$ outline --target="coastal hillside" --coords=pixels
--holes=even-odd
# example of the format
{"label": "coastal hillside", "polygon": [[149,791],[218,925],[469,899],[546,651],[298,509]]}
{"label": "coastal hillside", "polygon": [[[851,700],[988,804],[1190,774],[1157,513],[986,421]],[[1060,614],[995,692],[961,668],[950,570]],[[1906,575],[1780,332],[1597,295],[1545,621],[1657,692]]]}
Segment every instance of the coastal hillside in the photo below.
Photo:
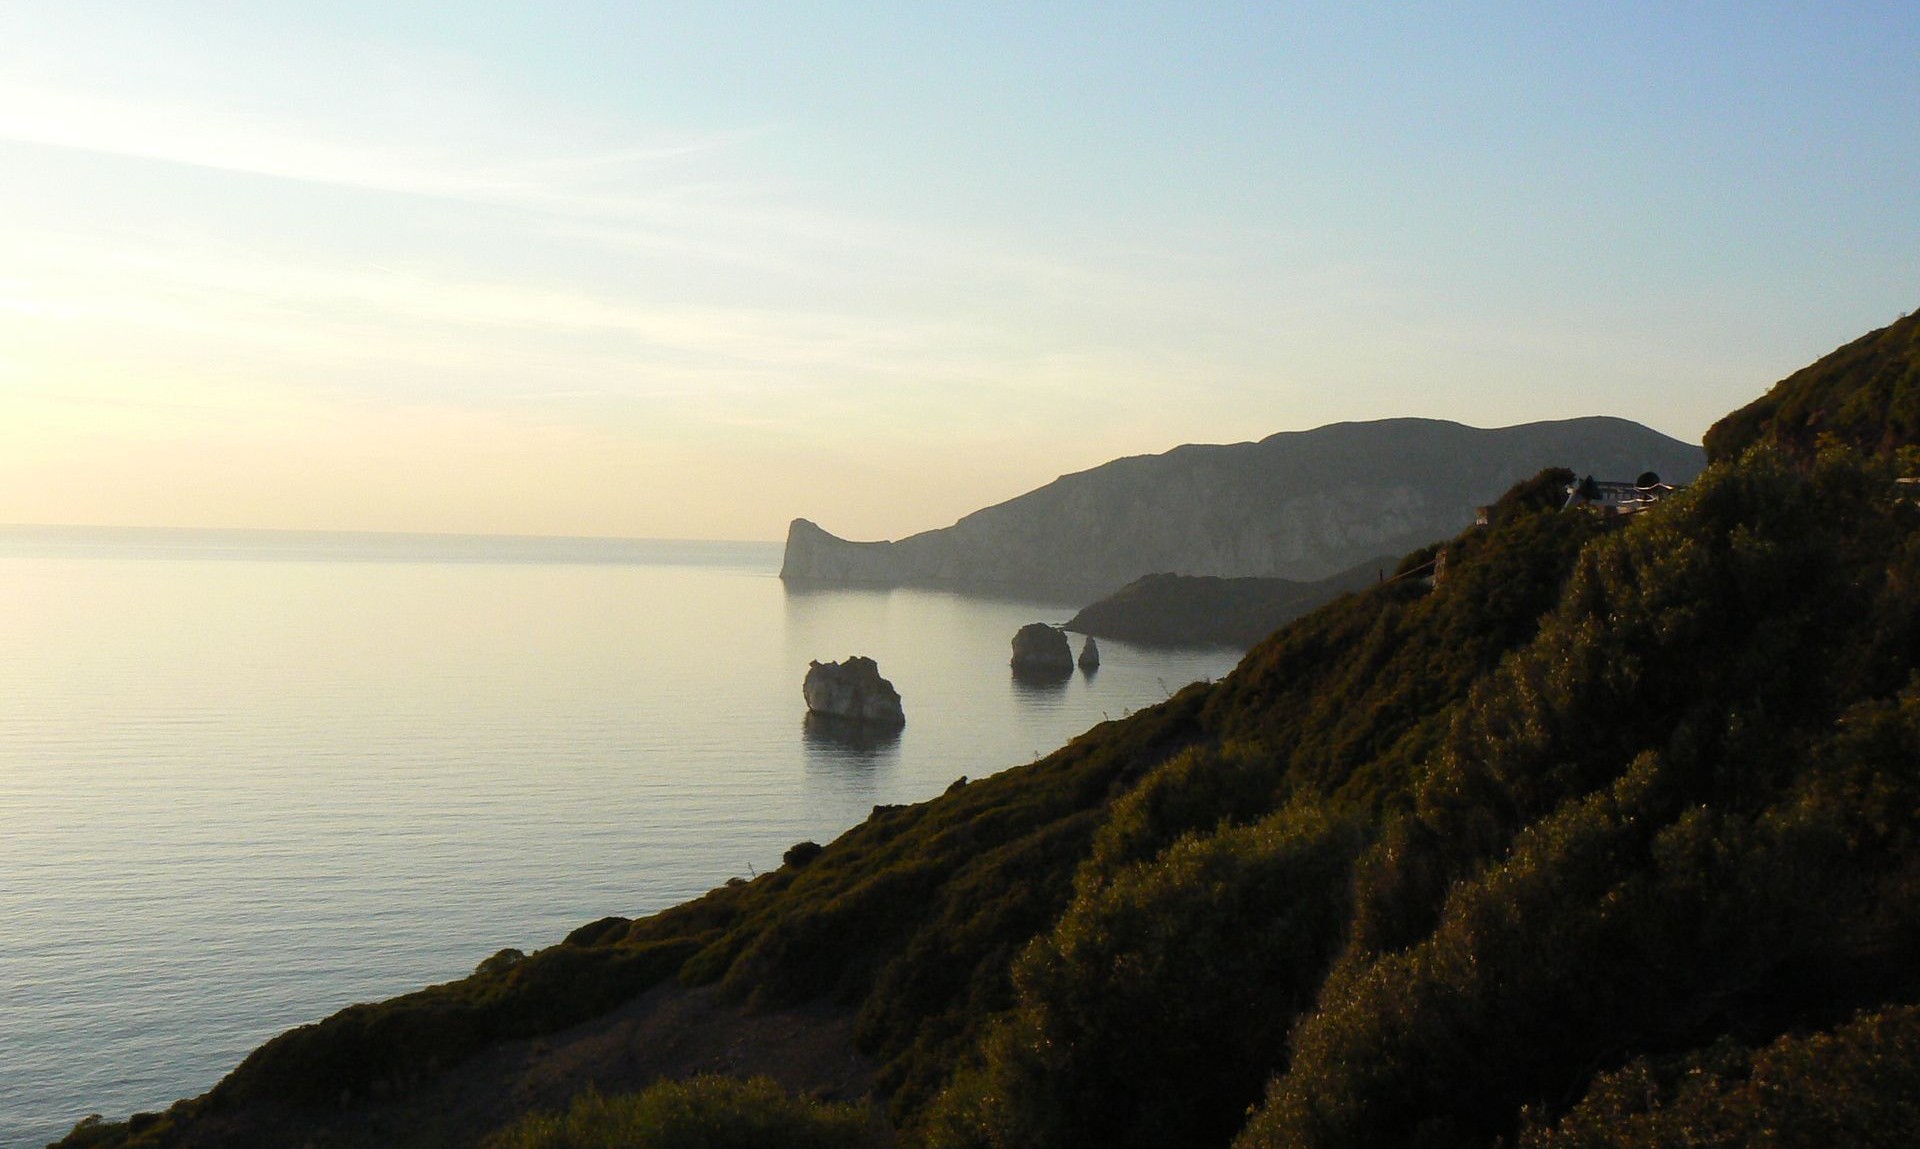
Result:
{"label": "coastal hillside", "polygon": [[[208,1093],[160,1113],[77,1128],[66,1146],[580,1146],[712,1144],[716,1127],[778,1128],[752,1144],[1077,1147],[1546,1149],[1772,1145],[1909,1146],[1920,1139],[1920,508],[1902,489],[1901,451],[1837,446],[1806,458],[1773,444],[1763,419],[1752,447],[1719,460],[1687,488],[1632,516],[1562,507],[1568,470],[1544,469],[1509,488],[1479,525],[1408,551],[1390,579],[1302,616],[1257,645],[1230,676],[1090,730],[1050,755],[873,815],[832,843],[796,843],[779,869],[645,919],[603,918],[538,954],[496,954],[465,979],[350,1010],[269,1041]],[[700,1072],[711,1048],[795,1050],[786,1082],[646,1084]]]}
{"label": "coastal hillside", "polygon": [[1861,337],[1780,381],[1759,399],[1719,420],[1705,436],[1705,449],[1714,459],[1731,459],[1763,439],[1799,457],[1811,456],[1823,440],[1883,454],[1920,443],[1920,312]]}
{"label": "coastal hillside", "polygon": [[1624,419],[1592,417],[1486,430],[1440,420],[1410,418],[1339,424],[1233,445],[1186,445],[1158,455],[1124,458],[1075,474],[937,529],[892,542],[850,542],[802,518],[790,525],[781,577],[794,582],[941,586],[1051,593],[1092,600],[1150,573],[1317,581],[1384,554],[1397,554],[1472,524],[1476,507],[1546,465],[1600,477],[1630,479],[1650,469],[1670,481],[1689,482],[1705,462],[1702,450]]}
{"label": "coastal hillside", "polygon": [[1287,623],[1342,595],[1376,584],[1398,560],[1377,559],[1317,581],[1305,582],[1276,578],[1226,578],[1169,574],[1149,574],[1082,608],[1062,626],[1068,631],[1147,645],[1249,648]]}

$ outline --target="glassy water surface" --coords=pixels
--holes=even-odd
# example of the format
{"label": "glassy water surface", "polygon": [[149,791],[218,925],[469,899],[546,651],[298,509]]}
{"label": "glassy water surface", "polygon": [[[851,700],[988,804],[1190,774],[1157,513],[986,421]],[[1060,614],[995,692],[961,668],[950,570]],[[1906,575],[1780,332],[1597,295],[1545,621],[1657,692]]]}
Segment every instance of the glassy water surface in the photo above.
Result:
{"label": "glassy water surface", "polygon": [[[40,1145],[92,1110],[120,1116],[202,1092],[266,1037],[349,1005],[459,976],[504,945],[532,951],[597,916],[645,914],[773,865],[795,840],[829,841],[881,803],[911,802],[1050,751],[1093,724],[1157,702],[1189,681],[1225,674],[1235,651],[1161,652],[1102,642],[1102,669],[1045,689],[1018,685],[1007,672],[1008,639],[1023,622],[1064,619],[1076,604],[995,601],[929,591],[789,590],[777,579],[778,544],[0,528],[0,1146]],[[808,732],[798,689],[809,660],[871,655],[902,694],[909,722],[898,738],[852,744]]]}

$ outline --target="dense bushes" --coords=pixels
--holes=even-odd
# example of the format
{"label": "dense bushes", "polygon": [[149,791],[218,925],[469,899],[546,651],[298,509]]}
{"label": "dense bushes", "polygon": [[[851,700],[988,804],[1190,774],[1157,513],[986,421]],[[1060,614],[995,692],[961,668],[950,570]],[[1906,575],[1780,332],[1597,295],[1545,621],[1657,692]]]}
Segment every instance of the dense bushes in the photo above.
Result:
{"label": "dense bushes", "polygon": [[1916,734],[1909,704],[1871,698],[1910,672],[1915,603],[1904,544],[1914,525],[1870,465],[1833,459],[1809,476],[1764,456],[1710,475],[1696,491],[1619,536],[1592,545],[1537,639],[1488,678],[1457,718],[1420,791],[1417,816],[1362,866],[1355,945],[1323,988],[1321,1006],[1296,1032],[1293,1060],[1240,1142],[1246,1146],[1482,1145],[1511,1132],[1523,1104],[1551,1113],[1577,1096],[1594,1070],[1627,1050],[1690,1048],[1731,1032],[1765,1036],[1920,990],[1912,964],[1920,907],[1913,897]]}
{"label": "dense bushes", "polygon": [[591,1090],[577,1097],[565,1114],[534,1114],[487,1141],[487,1149],[867,1149],[879,1143],[869,1112],[857,1105],[819,1102],[791,1096],[765,1078],[742,1081],[721,1077],[703,1077],[685,1081],[661,1082],[638,1094],[606,1097]]}
{"label": "dense bushes", "polygon": [[1920,1143],[1920,1009],[1907,1006],[1868,1015],[1832,1031],[1782,1038],[1756,1053],[1727,1040],[1675,1061],[1657,1062],[1643,1058],[1599,1078],[1579,1105],[1557,1124],[1530,1123],[1520,1143],[1523,1149],[1746,1149],[1750,1147],[1904,1149]]}
{"label": "dense bushes", "polygon": [[1598,516],[1558,513],[1553,493],[1569,473],[1550,470],[1522,485],[1494,507],[1494,527],[1469,531],[1448,545],[1448,571],[1437,593],[1407,578],[1334,603],[1287,628],[1256,648],[1209,699],[1204,718],[1213,736],[1263,750],[1275,764],[1274,789],[1313,792],[1373,814],[1406,805],[1421,765],[1445,731],[1452,709],[1510,651],[1529,641],[1556,600],[1584,545],[1621,524]]}
{"label": "dense bushes", "polygon": [[1346,872],[1360,839],[1356,828],[1310,810],[1285,810],[1256,825],[1183,839],[1155,859],[1126,869],[1077,898],[1051,932],[1027,951],[1015,968],[1020,1006],[989,1036],[984,1069],[950,1093],[937,1117],[936,1143],[1169,1147],[1220,1144],[1235,1131],[1270,1067],[1284,1058],[1285,1021],[1308,1006],[1346,920]]}
{"label": "dense bushes", "polygon": [[1662,810],[1660,764],[1649,754],[1613,788],[1567,808],[1523,833],[1509,859],[1451,895],[1438,930],[1416,947],[1343,970],[1328,984],[1322,1009],[1296,1035],[1295,1058],[1242,1145],[1357,1146],[1397,1143],[1481,1145],[1507,1130],[1523,1104],[1563,1105],[1581,1090],[1593,1067],[1624,1050],[1707,1044],[1725,1032],[1775,1032],[1812,1017],[1873,1002],[1889,988],[1920,989],[1920,977],[1891,988],[1875,965],[1879,849],[1851,850],[1853,810],[1793,797],[1757,819],[1698,806],[1674,814]]}

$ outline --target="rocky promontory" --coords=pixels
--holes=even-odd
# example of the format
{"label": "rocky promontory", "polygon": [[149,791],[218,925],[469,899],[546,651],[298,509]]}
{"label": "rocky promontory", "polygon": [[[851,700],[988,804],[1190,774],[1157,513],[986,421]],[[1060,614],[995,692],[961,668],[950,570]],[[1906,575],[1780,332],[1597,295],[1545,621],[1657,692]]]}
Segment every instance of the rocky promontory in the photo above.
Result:
{"label": "rocky promontory", "polygon": [[791,523],[780,577],[792,583],[942,586],[965,590],[1035,592],[1092,601],[1150,573],[1319,581],[1382,554],[1398,554],[1471,525],[1477,507],[1547,466],[1565,466],[1581,474],[1631,477],[1649,469],[1677,483],[1690,482],[1704,464],[1703,450],[1626,419],[1592,417],[1483,430],[1444,420],[1408,418],[1338,424],[1232,445],[1186,445],[1158,455],[1123,458],[1074,474],[940,528],[890,542],[858,542],[839,538],[806,518]]}
{"label": "rocky promontory", "polygon": [[1149,645],[1251,647],[1280,627],[1343,594],[1372,585],[1398,561],[1382,558],[1365,562],[1325,579],[1308,582],[1277,578],[1223,578],[1159,573],[1147,575],[1086,606],[1063,625],[1066,630],[1088,635],[1089,644],[1096,636]]}
{"label": "rocky promontory", "polygon": [[882,727],[896,727],[904,724],[905,718],[901,698],[891,682],[880,676],[875,659],[851,655],[843,663],[811,661],[803,683],[803,696],[810,713]]}

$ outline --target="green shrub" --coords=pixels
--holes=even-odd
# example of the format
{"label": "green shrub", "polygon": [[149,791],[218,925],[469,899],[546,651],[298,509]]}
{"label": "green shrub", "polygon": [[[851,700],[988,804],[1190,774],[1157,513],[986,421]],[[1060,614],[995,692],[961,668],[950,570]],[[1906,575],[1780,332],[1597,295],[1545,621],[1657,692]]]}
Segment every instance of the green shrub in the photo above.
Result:
{"label": "green shrub", "polygon": [[1914,849],[1920,721],[1911,702],[1874,701],[1914,672],[1916,590],[1911,513],[1891,500],[1879,466],[1835,451],[1804,472],[1762,451],[1585,549],[1563,596],[1534,639],[1479,682],[1429,765],[1412,818],[1393,824],[1358,870],[1355,944],[1321,991],[1321,1008],[1297,1030],[1294,1059],[1243,1136],[1243,1146],[1484,1145],[1512,1133],[1522,1105],[1548,1112],[1577,1096],[1591,1073],[1624,1050],[1689,1048],[1728,1032],[1768,1034],[1920,991],[1920,861]]}
{"label": "green shrub", "polygon": [[882,1143],[870,1114],[863,1106],[818,1101],[792,1096],[766,1077],[744,1080],[705,1075],[685,1081],[661,1082],[639,1093],[606,1097],[591,1089],[576,1098],[564,1114],[533,1114],[486,1141],[486,1149],[865,1149]]}
{"label": "green shrub", "polygon": [[1521,1149],[1744,1149],[1749,1146],[1868,1149],[1907,1149],[1920,1143],[1920,1009],[1908,1006],[1870,1014],[1830,1032],[1784,1037],[1756,1053],[1727,1042],[1674,1062],[1658,1063],[1644,1057],[1598,1079],[1577,1107],[1557,1123],[1545,1123],[1532,1114],[1520,1141]]}
{"label": "green shrub", "polygon": [[519,949],[510,947],[501,949],[477,965],[474,971],[475,976],[495,976],[502,975],[526,959],[526,954]]}
{"label": "green shrub", "polygon": [[1127,866],[1149,861],[1181,837],[1199,831],[1210,831],[1223,824],[1247,824],[1272,811],[1281,784],[1283,764],[1257,749],[1236,744],[1209,743],[1185,749],[1157,768],[1116,803],[1093,839],[1092,854],[1075,878],[1082,893],[1111,880]]}
{"label": "green shrub", "polygon": [[933,1122],[947,1130],[984,1129],[993,1145],[1200,1147],[1221,1144],[1238,1128],[1268,1073],[1284,1061],[1288,1027],[1310,1000],[1338,946],[1346,916],[1346,873],[1359,841],[1355,829],[1312,810],[1288,810],[1255,825],[1183,839],[1153,861],[1130,867],[1075,899],[1052,932],[1028,950],[1014,970],[1019,1006],[989,1038],[984,1076],[948,1097]]}
{"label": "green shrub", "polygon": [[813,841],[807,840],[795,844],[787,849],[782,856],[783,864],[796,868],[801,868],[809,864],[823,852],[824,847]]}

